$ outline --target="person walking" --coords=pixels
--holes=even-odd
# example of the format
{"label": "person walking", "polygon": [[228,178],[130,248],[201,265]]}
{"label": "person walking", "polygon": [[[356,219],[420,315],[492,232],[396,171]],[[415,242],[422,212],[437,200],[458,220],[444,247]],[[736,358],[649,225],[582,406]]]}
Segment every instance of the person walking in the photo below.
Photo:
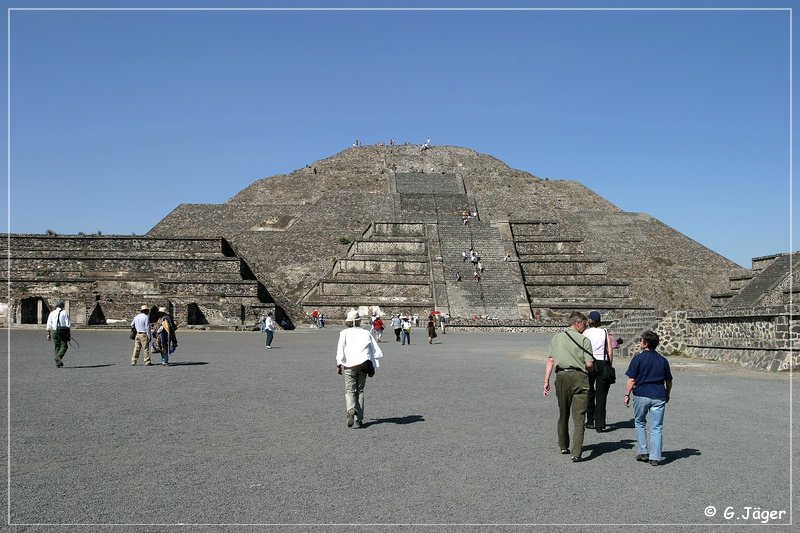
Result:
{"label": "person walking", "polygon": [[601,316],[598,311],[591,311],[588,316],[588,327],[582,334],[592,342],[593,371],[589,373],[589,390],[586,417],[587,421],[585,427],[590,429],[594,428],[598,432],[606,431],[606,410],[607,398],[611,383],[608,378],[606,372],[613,364],[613,347],[607,330],[600,327]]}
{"label": "person walking", "polygon": [[391,324],[393,329],[396,336],[396,341],[400,343],[401,339],[402,321],[399,315],[395,315],[392,317]]}
{"label": "person walking", "polygon": [[268,311],[267,315],[262,323],[262,331],[266,333],[266,349],[271,349],[271,345],[274,337],[274,333],[277,328],[277,324],[273,318],[273,313]]}
{"label": "person walking", "polygon": [[[550,377],[554,368],[556,373],[556,395],[558,399],[559,413],[557,428],[559,449],[562,454],[571,454],[571,462],[580,462],[582,458],[582,451],[584,436],[584,419],[586,411],[588,395],[588,371],[592,369],[593,361],[591,355],[591,341],[582,335],[587,325],[587,318],[582,312],[574,311],[569,318],[570,326],[565,331],[558,333],[551,339],[544,380],[543,396],[547,397],[550,392]],[[574,429],[572,447],[570,447],[569,424],[570,413],[572,414]]]}
{"label": "person walking", "polygon": [[401,327],[401,345],[406,345],[407,343],[410,347],[411,333],[412,325],[411,318],[403,316],[401,319],[402,320]]}
{"label": "person walking", "polygon": [[428,315],[427,330],[429,340],[429,344],[432,344],[432,340],[437,337],[436,326],[433,315]]}
{"label": "person walking", "polygon": [[384,329],[384,325],[382,319],[377,315],[372,322],[371,334],[373,331],[378,343],[381,343],[382,333]]}
{"label": "person walking", "polygon": [[55,308],[48,316],[46,327],[47,331],[47,340],[53,342],[55,366],[60,369],[63,365],[63,359],[69,347],[68,343],[71,337],[70,331],[71,325],[69,314],[65,309],[65,303],[60,299],[56,304]]}
{"label": "person walking", "polygon": [[176,330],[175,324],[166,307],[159,307],[158,312],[158,318],[153,326],[156,330],[154,335],[153,344],[156,348],[155,352],[161,354],[161,365],[165,367],[169,365],[169,356],[174,352],[177,347]]}
{"label": "person walking", "polygon": [[134,318],[131,324],[131,328],[135,330],[134,346],[131,358],[131,366],[135,366],[141,351],[144,349],[144,366],[152,366],[150,349],[151,335],[151,327],[149,319],[149,307],[145,305],[141,306],[140,311]]}
{"label": "person walking", "polygon": [[[663,446],[663,422],[666,405],[670,399],[673,379],[667,359],[655,351],[660,341],[658,334],[647,330],[640,339],[641,352],[633,357],[626,372],[627,380],[624,401],[625,406],[630,408],[631,396],[633,399],[634,423],[638,444],[637,461],[646,462],[654,466],[660,465],[663,460],[662,452]],[[648,414],[650,417],[650,429],[649,450],[646,430]]]}
{"label": "person walking", "polygon": [[345,386],[346,414],[347,427],[352,427],[356,420],[359,427],[363,427],[365,400],[364,389],[368,375],[374,375],[375,368],[379,366],[378,358],[383,356],[382,352],[374,338],[368,331],[360,327],[361,321],[359,314],[355,309],[351,309],[347,314],[345,322],[346,328],[340,332],[338,341],[336,358],[337,366],[337,374],[344,374]]}

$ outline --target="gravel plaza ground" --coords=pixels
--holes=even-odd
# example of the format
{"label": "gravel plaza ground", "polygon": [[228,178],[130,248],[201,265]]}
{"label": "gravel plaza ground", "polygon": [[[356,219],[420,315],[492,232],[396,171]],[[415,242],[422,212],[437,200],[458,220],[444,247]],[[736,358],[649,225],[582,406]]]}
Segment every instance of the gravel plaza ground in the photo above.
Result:
{"label": "gravel plaza ground", "polygon": [[366,388],[366,428],[346,428],[343,378],[335,373],[335,350],[340,326],[330,320],[327,327],[277,331],[272,350],[266,350],[262,333],[179,331],[179,347],[168,367],[129,366],[132,344],[126,331],[74,330],[79,346],[70,348],[63,369],[56,369],[44,330],[16,329],[2,331],[2,369],[8,372],[8,483],[4,490],[13,531],[616,531],[620,529],[668,531],[746,531],[760,529],[767,523],[791,530],[792,426],[792,378],[713,362],[670,357],[675,381],[665,418],[664,464],[656,467],[637,462],[632,412],[623,405],[624,375],[629,359],[617,359],[618,381],[609,394],[608,433],[586,432],[584,462],[575,464],[558,452],[556,433],[557,405],[555,395],[542,399],[542,383],[549,335],[451,332],[428,344],[423,327],[414,330],[411,346],[402,347],[391,333],[384,335],[382,364]]}

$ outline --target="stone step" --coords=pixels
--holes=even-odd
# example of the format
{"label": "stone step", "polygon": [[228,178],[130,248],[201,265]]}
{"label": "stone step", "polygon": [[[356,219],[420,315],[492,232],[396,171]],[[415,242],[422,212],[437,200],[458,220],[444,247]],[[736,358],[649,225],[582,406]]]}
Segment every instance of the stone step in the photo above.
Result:
{"label": "stone step", "polygon": [[143,250],[67,250],[30,250],[12,249],[11,257],[16,260],[46,260],[51,261],[81,259],[104,259],[125,260],[146,261],[166,259],[179,259],[213,261],[239,261],[238,257],[226,257],[218,251],[197,251],[149,249]]}
{"label": "stone step", "polygon": [[325,278],[322,282],[341,283],[347,282],[362,283],[369,282],[373,283],[396,284],[403,284],[407,283],[414,284],[430,284],[430,275],[427,273],[413,274],[400,274],[388,272],[342,272],[340,271],[335,273],[334,278]]}
{"label": "stone step", "polygon": [[320,296],[359,296],[372,298],[373,297],[393,297],[396,295],[401,295],[406,298],[412,297],[425,298],[431,298],[431,289],[429,283],[394,283],[339,281],[334,280],[329,280],[319,283],[319,292]]}
{"label": "stone step", "polygon": [[54,266],[58,265],[60,273],[64,271],[64,267],[76,271],[107,271],[111,272],[118,271],[132,272],[139,271],[156,273],[175,272],[191,273],[199,272],[241,275],[240,259],[234,258],[202,259],[192,258],[172,258],[151,256],[144,258],[129,258],[125,259],[117,258],[87,257],[59,258],[63,261],[63,266],[54,262],[55,258],[12,258],[10,265],[12,272],[28,272],[43,275],[53,270]]}
{"label": "stone step", "polygon": [[371,225],[370,229],[364,235],[365,238],[381,237],[393,237],[395,238],[412,237],[425,238],[425,229],[424,224],[406,224],[394,222],[376,222]]}
{"label": "stone step", "polygon": [[337,261],[337,273],[371,273],[384,274],[388,276],[402,274],[415,274],[428,275],[428,261],[414,261],[371,259],[371,260],[348,258]]}
{"label": "stone step", "polygon": [[351,249],[352,255],[375,255],[394,256],[427,255],[426,241],[422,240],[392,240],[390,241],[356,241]]}
{"label": "stone step", "polygon": [[629,284],[617,283],[562,283],[534,284],[526,282],[525,284],[532,299],[536,297],[536,300],[552,298],[572,298],[586,300],[613,298],[629,298],[630,294],[629,288]]}
{"label": "stone step", "polygon": [[537,277],[560,276],[585,276],[589,275],[594,276],[603,276],[607,275],[607,265],[604,261],[581,260],[574,260],[572,261],[552,261],[532,262],[528,261],[520,262],[520,266],[526,279]]}
{"label": "stone step", "polygon": [[222,238],[146,238],[131,236],[116,235],[100,236],[48,236],[44,238],[40,235],[15,235],[7,239],[0,240],[0,250],[7,251],[9,244],[13,254],[17,251],[35,251],[52,253],[58,250],[82,250],[105,251],[117,253],[128,250],[136,253],[150,251],[163,251],[171,253],[183,252],[194,253],[200,252],[214,254],[234,255]]}
{"label": "stone step", "polygon": [[531,241],[525,242],[515,241],[516,253],[521,256],[565,254],[583,254],[583,244],[581,240],[549,240],[547,241]]}

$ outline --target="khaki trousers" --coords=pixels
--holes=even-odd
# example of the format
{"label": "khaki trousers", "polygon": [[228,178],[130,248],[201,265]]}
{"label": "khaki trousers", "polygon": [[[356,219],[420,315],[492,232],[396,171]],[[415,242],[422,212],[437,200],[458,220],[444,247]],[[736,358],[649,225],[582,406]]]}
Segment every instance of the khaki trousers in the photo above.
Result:
{"label": "khaki trousers", "polygon": [[149,339],[147,333],[137,333],[134,342],[134,346],[132,354],[131,363],[135,364],[143,347],[145,351],[144,356],[144,363],[146,364],[151,362]]}
{"label": "khaki trousers", "polygon": [[345,388],[346,408],[348,413],[351,409],[355,409],[355,417],[358,421],[362,421],[364,416],[364,408],[365,402],[364,389],[368,375],[359,368],[345,368],[343,372],[345,383]]}
{"label": "khaki trousers", "polygon": [[[584,426],[588,400],[589,383],[587,374],[579,371],[562,371],[557,374],[555,387],[559,408],[559,417],[557,426],[559,449],[571,449],[571,456],[581,456],[584,437]],[[570,447],[569,424],[570,413],[573,419],[574,429],[572,447]]]}

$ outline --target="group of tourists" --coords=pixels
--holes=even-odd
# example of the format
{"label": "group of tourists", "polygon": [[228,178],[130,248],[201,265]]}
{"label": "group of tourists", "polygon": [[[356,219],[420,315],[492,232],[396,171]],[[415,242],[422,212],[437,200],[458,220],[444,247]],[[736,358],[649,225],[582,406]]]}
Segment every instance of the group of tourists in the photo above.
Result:
{"label": "group of tourists", "polygon": [[[462,259],[465,264],[469,260],[473,268],[472,279],[477,282],[481,281],[481,276],[484,270],[480,255],[472,248],[469,249],[462,252]],[[461,275],[458,270],[455,274],[455,281],[461,281]]]}
{"label": "group of tourists", "polygon": [[[616,378],[613,362],[617,341],[602,325],[599,311],[591,311],[588,316],[576,311],[569,316],[569,327],[551,338],[544,376],[543,397],[551,393],[551,375],[555,372],[555,388],[559,411],[557,426],[558,446],[561,454],[570,455],[572,462],[581,462],[585,429],[595,429],[599,434],[607,430],[606,408],[609,390]],[[656,466],[662,463],[662,437],[665,406],[669,402],[673,379],[668,361],[656,351],[659,343],[659,335],[647,330],[639,340],[641,352],[634,356],[628,366],[623,402],[626,407],[633,406],[634,424],[638,444],[636,460]],[[337,372],[345,377],[347,425],[363,427],[364,407],[364,389],[367,377],[373,376],[383,354],[379,346],[384,328],[383,320],[377,314],[370,318],[370,330],[361,329],[361,315],[352,308],[345,320],[346,329],[340,332],[336,356]],[[156,321],[150,322],[151,308],[143,304],[131,323],[131,339],[135,341],[130,365],[136,366],[140,354],[144,353],[144,366],[152,366],[151,353],[161,353],[161,366],[169,366],[169,356],[177,348],[176,325],[165,306],[158,308]],[[47,339],[53,343],[55,364],[60,369],[71,339],[69,314],[63,301],[58,301],[47,319]],[[410,316],[395,314],[390,321],[398,342],[410,345],[413,320]],[[267,334],[266,348],[270,349],[277,325],[270,311],[261,323],[261,330]],[[436,336],[437,314],[429,314],[426,328],[430,344]],[[444,333],[446,317],[437,315]],[[569,432],[570,416],[573,422],[572,439]],[[650,425],[649,440],[647,433],[648,416]]]}
{"label": "group of tourists", "polygon": [[158,307],[156,322],[150,323],[150,315],[151,309],[146,305],[142,305],[139,312],[133,319],[131,323],[131,339],[135,341],[131,358],[131,366],[135,366],[142,351],[144,351],[144,366],[152,366],[151,353],[161,354],[161,366],[165,367],[169,365],[169,357],[178,346],[176,334],[177,326],[165,307]]}
{"label": "group of tourists", "polygon": [[[558,443],[561,454],[570,455],[573,462],[581,462],[585,428],[594,428],[598,433],[606,430],[606,406],[609,389],[616,379],[613,367],[614,342],[606,329],[600,327],[600,312],[592,311],[588,316],[576,311],[570,315],[568,328],[551,339],[544,379],[543,394],[546,398],[552,389],[550,383],[552,372],[556,373],[555,387],[559,410],[557,427]],[[647,330],[639,341],[642,352],[633,357],[625,374],[627,379],[623,401],[627,408],[633,405],[635,427],[638,446],[637,460],[657,467],[662,461],[662,432],[665,407],[670,398],[672,379],[668,360],[655,351],[660,341],[656,333]],[[573,420],[573,434],[570,442],[569,427],[570,415]],[[649,415],[651,425],[649,442],[647,436],[647,421]]]}
{"label": "group of tourists", "polygon": [[313,323],[319,328],[325,328],[325,319],[324,314],[316,309],[312,311],[311,316]]}
{"label": "group of tourists", "polygon": [[[144,366],[152,366],[151,353],[161,354],[161,366],[169,366],[169,355],[173,353],[178,346],[176,334],[177,326],[165,307],[158,307],[156,320],[151,324],[150,319],[151,307],[142,304],[139,312],[133,319],[130,325],[131,330],[130,337],[134,344],[130,366],[135,366],[141,353],[144,352]],[[54,357],[56,367],[61,368],[71,340],[71,323],[69,313],[63,301],[59,300],[49,315],[47,321],[47,339],[53,343]]]}

